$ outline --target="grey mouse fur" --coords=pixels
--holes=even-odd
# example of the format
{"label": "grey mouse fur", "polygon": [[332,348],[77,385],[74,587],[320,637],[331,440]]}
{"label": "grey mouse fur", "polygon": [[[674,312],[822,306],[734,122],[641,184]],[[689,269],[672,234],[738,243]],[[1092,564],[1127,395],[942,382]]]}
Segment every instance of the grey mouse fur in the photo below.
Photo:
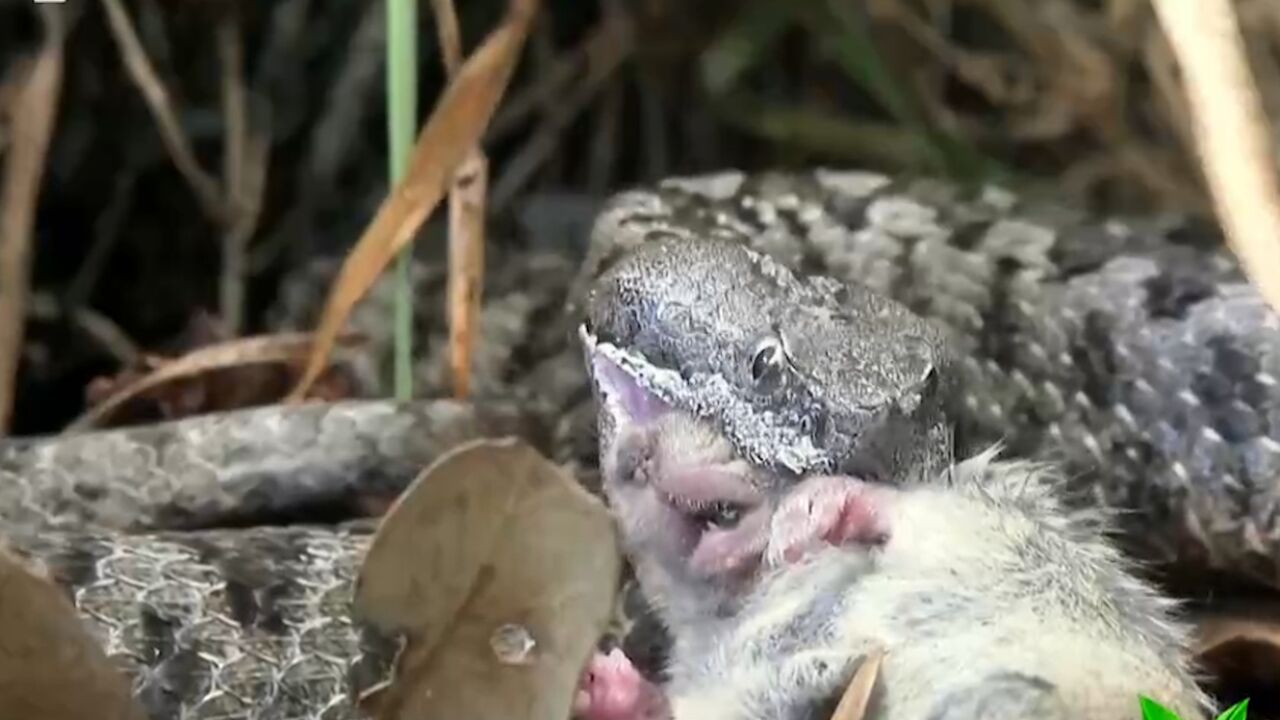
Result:
{"label": "grey mouse fur", "polygon": [[662,414],[634,439],[610,446],[605,462],[611,496],[642,585],[674,639],[666,688],[674,720],[826,720],[864,655],[876,646],[887,651],[869,718],[907,720],[1050,718],[1097,720],[1140,717],[1139,694],[1149,695],[1187,719],[1208,717],[1213,704],[1196,686],[1190,658],[1188,629],[1177,619],[1177,606],[1143,581],[1109,539],[1107,517],[1064,508],[1054,490],[1061,479],[1051,466],[997,459],[995,449],[952,465],[940,478],[897,486],[843,479],[864,496],[887,533],[883,541],[821,548],[794,562],[771,562],[771,545],[787,534],[779,508],[788,494],[803,493],[807,480],[757,500],[767,517],[760,531],[759,562],[742,572],[706,577],[689,571],[688,543],[650,512],[663,502],[650,485],[667,469],[704,463],[733,467],[732,450],[711,426],[674,410]]}

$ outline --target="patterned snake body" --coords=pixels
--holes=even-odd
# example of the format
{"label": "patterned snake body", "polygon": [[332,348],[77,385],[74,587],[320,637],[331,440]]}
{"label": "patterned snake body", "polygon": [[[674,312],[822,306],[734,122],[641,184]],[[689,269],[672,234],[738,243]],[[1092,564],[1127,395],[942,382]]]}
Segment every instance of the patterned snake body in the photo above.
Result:
{"label": "patterned snake body", "polygon": [[992,189],[974,196],[948,184],[892,181],[877,174],[818,172],[807,175],[737,175],[669,182],[659,191],[620,195],[602,215],[593,247],[598,250],[589,277],[608,265],[610,248],[624,248],[653,236],[720,236],[745,242],[793,267],[864,284],[947,326],[964,353],[964,403],[956,418],[962,452],[998,440],[1011,454],[1062,462],[1089,503],[1121,511],[1125,539],[1143,558],[1194,571],[1208,569],[1273,586],[1280,580],[1280,318],[1244,279],[1235,260],[1210,236],[1177,224],[1102,222],[1047,205],[1036,206]]}
{"label": "patterned snake body", "polygon": [[[573,283],[563,261],[526,251],[490,269],[474,405],[426,401],[404,406],[373,400],[323,406],[271,407],[137,428],[0,443],[0,520],[13,547],[54,571],[106,647],[129,671],[138,694],[154,718],[354,718],[351,697],[375,683],[386,669],[391,647],[350,622],[342,609],[368,535],[365,525],[314,525],[364,514],[393,495],[447,446],[478,436],[523,435],[559,460],[577,461],[584,476],[591,472],[593,410],[579,351],[571,339],[585,289],[621,250],[650,238],[720,236],[746,242],[796,269],[862,282],[948,327],[964,352],[965,402],[956,420],[962,446],[1003,439],[1011,453],[1062,461],[1090,502],[1123,511],[1124,538],[1143,557],[1280,586],[1280,324],[1218,242],[1180,224],[1100,222],[1049,206],[1034,206],[997,190],[969,193],[943,183],[895,181],[871,174],[814,172],[802,174],[722,175],[680,180],[621,194],[606,204],[595,225],[587,259]],[[353,321],[374,343],[363,363],[377,368],[390,351],[386,327],[373,311]],[[433,343],[421,355],[427,395],[441,395],[444,349]],[[310,319],[286,307],[284,325],[305,325]],[[425,307],[441,307],[437,289],[421,292]],[[531,282],[522,268],[555,268]]]}

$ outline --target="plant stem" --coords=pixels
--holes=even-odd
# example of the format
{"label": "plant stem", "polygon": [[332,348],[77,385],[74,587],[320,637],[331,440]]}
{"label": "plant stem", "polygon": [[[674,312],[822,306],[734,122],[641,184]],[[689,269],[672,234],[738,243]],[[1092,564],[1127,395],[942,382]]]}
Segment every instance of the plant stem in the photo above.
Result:
{"label": "plant stem", "polygon": [[[417,0],[386,0],[388,6],[386,15],[387,27],[387,103],[390,188],[394,188],[407,171],[417,126]],[[394,394],[397,401],[407,401],[412,395],[412,354],[413,304],[411,274],[413,246],[410,242],[401,252],[397,260],[394,329]]]}

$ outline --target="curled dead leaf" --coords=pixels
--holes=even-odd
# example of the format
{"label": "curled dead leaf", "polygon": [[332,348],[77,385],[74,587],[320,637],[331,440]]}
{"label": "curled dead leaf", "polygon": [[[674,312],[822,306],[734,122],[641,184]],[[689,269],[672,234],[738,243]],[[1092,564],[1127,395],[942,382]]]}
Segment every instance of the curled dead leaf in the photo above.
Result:
{"label": "curled dead leaf", "polygon": [[1273,602],[1239,603],[1229,608],[1218,608],[1196,618],[1197,638],[1195,651],[1202,668],[1213,678],[1209,685],[1217,696],[1230,704],[1246,697],[1255,699],[1251,711],[1261,712],[1266,707],[1261,705],[1265,698],[1274,698],[1280,690],[1280,607]]}
{"label": "curled dead leaf", "polygon": [[[69,425],[63,432],[70,433],[84,431],[101,423],[128,402],[163,385],[190,378],[214,371],[270,363],[298,364],[305,356],[310,347],[311,335],[304,333],[284,333],[236,339],[200,347],[178,358],[165,361],[150,357],[145,360],[151,371],[142,375],[126,372],[115,385],[98,385],[90,390],[94,394],[110,393]],[[354,345],[362,340],[358,335],[353,333],[340,336],[337,341],[345,345]],[[175,397],[168,399],[180,406],[198,404],[203,400]]]}
{"label": "curled dead leaf", "polygon": [[390,509],[370,547],[357,583],[355,613],[384,632],[402,634],[407,639],[393,680],[364,704],[381,720],[439,717],[486,719],[565,720],[569,715],[580,672],[612,614],[621,570],[621,557],[612,518],[602,503],[522,440],[479,440],[454,449],[428,468]]}
{"label": "curled dead leaf", "polygon": [[129,684],[87,630],[66,596],[48,579],[7,550],[0,547],[0,718],[40,718],[44,720],[81,720],[86,717],[107,720],[145,720],[143,710],[132,697]]}

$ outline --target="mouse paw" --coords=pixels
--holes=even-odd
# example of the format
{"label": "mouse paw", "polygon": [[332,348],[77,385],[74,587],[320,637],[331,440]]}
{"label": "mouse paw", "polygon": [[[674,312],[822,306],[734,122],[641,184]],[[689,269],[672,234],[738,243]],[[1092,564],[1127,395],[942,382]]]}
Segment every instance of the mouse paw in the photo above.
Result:
{"label": "mouse paw", "polygon": [[769,564],[775,566],[797,562],[810,552],[824,546],[858,545],[871,546],[884,543],[888,536],[888,529],[881,508],[884,498],[864,482],[845,476],[813,476],[804,480],[782,501],[772,519],[766,556]]}
{"label": "mouse paw", "polygon": [[644,678],[622,651],[616,648],[607,654],[597,652],[588,663],[581,677],[573,708],[573,717],[579,720],[671,720],[670,709],[662,690]]}

